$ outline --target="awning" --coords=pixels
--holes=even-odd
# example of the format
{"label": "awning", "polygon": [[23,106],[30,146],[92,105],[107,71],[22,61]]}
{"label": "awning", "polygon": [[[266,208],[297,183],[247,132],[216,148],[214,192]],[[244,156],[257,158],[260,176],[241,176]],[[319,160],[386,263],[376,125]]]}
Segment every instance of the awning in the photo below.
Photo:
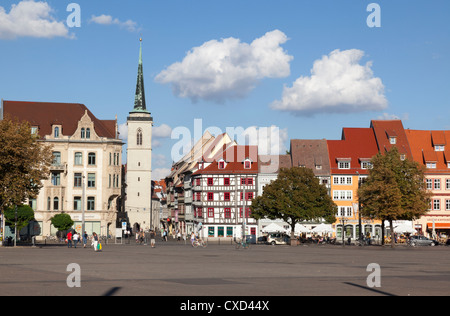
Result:
{"label": "awning", "polygon": [[[435,223],[434,225],[435,229],[450,229],[450,223]],[[430,229],[434,228],[433,227],[433,223],[427,223],[427,227]]]}

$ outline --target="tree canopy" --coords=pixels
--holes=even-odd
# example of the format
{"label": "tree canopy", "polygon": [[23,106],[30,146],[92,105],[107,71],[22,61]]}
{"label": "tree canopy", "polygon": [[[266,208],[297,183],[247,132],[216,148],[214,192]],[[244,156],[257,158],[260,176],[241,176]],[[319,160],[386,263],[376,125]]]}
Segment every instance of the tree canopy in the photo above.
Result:
{"label": "tree canopy", "polygon": [[38,136],[31,133],[31,127],[29,123],[7,118],[0,121],[0,212],[6,208],[15,205],[20,205],[30,198],[35,198],[42,187],[42,180],[48,178],[49,172],[49,167],[52,162],[52,153],[50,147],[38,141]]}
{"label": "tree canopy", "polygon": [[17,207],[17,214],[16,211],[16,207],[14,206],[9,208],[5,210],[5,214],[6,224],[11,227],[14,227],[16,223],[17,225],[17,231],[16,233],[28,225],[30,221],[34,220],[34,211],[30,206],[26,205],[22,205]]}
{"label": "tree canopy", "polygon": [[52,225],[60,231],[64,231],[70,229],[73,225],[74,223],[70,216],[70,215],[63,213],[59,214],[58,214],[52,217],[51,220]]}
{"label": "tree canopy", "polygon": [[252,201],[251,212],[253,218],[258,219],[266,217],[270,219],[281,219],[288,223],[291,227],[291,239],[294,234],[295,224],[305,221],[319,221],[324,220],[328,223],[334,223],[336,220],[337,207],[328,194],[326,187],[320,184],[319,179],[316,178],[312,170],[304,167],[294,167],[292,168],[282,168],[279,173],[278,178],[271,183],[265,186],[263,194]]}
{"label": "tree canopy", "polygon": [[368,177],[358,190],[358,195],[361,206],[361,216],[384,221],[389,221],[391,228],[392,243],[394,242],[392,224],[396,220],[413,220],[418,218],[427,213],[430,203],[430,193],[427,191],[425,181],[424,168],[417,163],[408,159],[401,160],[397,147],[393,147],[391,150],[383,154],[380,153],[373,157],[371,161],[373,167],[370,169]]}

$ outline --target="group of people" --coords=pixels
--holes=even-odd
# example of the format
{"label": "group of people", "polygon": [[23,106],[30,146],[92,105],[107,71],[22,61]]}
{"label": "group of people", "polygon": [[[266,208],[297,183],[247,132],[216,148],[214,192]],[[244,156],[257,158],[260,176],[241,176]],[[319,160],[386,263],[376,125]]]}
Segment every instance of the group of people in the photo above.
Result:
{"label": "group of people", "polygon": [[[89,237],[89,236],[85,230],[84,234],[81,236],[77,231],[71,232],[73,231],[69,231],[66,237],[68,248],[72,248],[72,244],[75,248],[77,248],[77,244],[82,240],[83,244],[83,248],[86,248]],[[91,244],[94,248],[95,251],[99,251],[98,246],[99,240],[98,236],[94,231],[90,238],[91,240]]]}

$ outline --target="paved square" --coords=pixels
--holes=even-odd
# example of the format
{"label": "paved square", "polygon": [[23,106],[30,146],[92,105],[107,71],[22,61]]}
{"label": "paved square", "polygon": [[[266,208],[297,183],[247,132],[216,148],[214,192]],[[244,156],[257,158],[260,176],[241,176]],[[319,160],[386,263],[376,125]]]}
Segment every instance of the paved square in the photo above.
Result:
{"label": "paved square", "polygon": [[[255,245],[248,250],[237,250],[231,245],[210,245],[206,248],[193,248],[189,245],[158,242],[156,249],[149,246],[131,244],[117,245],[113,244],[105,245],[102,252],[96,253],[90,248],[70,249],[64,246],[0,248],[0,283],[3,290],[2,295],[62,296],[69,295],[88,295],[101,296],[105,295],[186,296],[286,296],[317,295],[402,295],[450,295],[450,248],[444,246],[411,248],[402,246],[392,249],[388,247],[324,246],[311,245],[294,247],[286,246]],[[378,263],[381,269],[381,288],[371,288],[367,286],[367,279],[371,272],[366,269],[370,263]],[[79,288],[68,287],[67,282],[72,270],[66,271],[70,263],[78,264],[81,272]]]}

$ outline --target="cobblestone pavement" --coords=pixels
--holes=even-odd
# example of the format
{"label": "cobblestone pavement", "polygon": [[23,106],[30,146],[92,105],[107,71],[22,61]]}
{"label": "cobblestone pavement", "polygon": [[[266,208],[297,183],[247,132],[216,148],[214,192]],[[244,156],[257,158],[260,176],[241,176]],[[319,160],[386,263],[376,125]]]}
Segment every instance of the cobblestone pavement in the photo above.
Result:
{"label": "cobblestone pavement", "polygon": [[[425,295],[450,295],[450,247],[398,247],[394,249],[379,246],[365,247],[350,246],[314,245],[292,247],[286,246],[254,245],[249,249],[235,249],[233,245],[210,245],[206,248],[194,248],[181,242],[157,242],[156,249],[146,245],[126,244],[120,245],[112,244],[104,245],[102,252],[94,252],[92,248],[68,248],[64,246],[50,245],[33,247],[0,247],[0,283],[3,295],[60,296],[78,295],[101,296],[107,295],[176,296],[299,296],[307,295],[334,296]],[[374,280],[372,270],[367,269],[372,262],[380,266],[379,278]],[[369,287],[367,279],[379,281],[380,287]],[[77,269],[68,269],[73,262],[79,267],[80,275],[76,275]],[[69,287],[70,282],[78,280],[80,287]]]}

